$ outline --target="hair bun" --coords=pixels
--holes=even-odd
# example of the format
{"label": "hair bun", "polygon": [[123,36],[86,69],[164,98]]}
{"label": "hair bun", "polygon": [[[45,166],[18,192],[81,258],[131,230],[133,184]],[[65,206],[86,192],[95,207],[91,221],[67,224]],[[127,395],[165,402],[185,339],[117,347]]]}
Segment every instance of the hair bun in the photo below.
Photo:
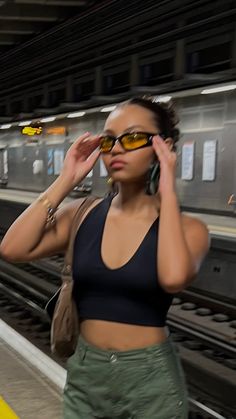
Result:
{"label": "hair bun", "polygon": [[155,97],[150,95],[145,95],[141,97],[134,97],[120,104],[119,106],[128,105],[137,105],[147,109],[152,112],[155,119],[155,121],[160,133],[167,138],[169,137],[172,138],[174,143],[173,150],[177,149],[175,145],[178,142],[180,133],[177,127],[178,122],[179,124],[179,119],[177,114],[175,108],[173,101],[165,102],[157,102]]}

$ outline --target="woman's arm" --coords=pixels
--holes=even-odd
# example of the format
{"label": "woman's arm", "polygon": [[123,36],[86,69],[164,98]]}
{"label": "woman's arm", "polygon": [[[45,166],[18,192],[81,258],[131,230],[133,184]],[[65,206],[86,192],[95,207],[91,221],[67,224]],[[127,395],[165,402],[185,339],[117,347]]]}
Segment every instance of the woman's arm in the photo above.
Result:
{"label": "woman's arm", "polygon": [[[8,230],[3,239],[0,246],[0,253],[1,257],[9,261],[16,262],[27,261],[40,258],[61,252],[63,252],[66,248],[69,236],[70,227],[76,205],[80,205],[79,201],[63,206],[55,215],[56,222],[54,227],[46,224],[47,214],[47,209],[40,201],[36,200],[18,217]],[[45,193],[53,208],[57,208],[66,195],[67,188],[63,186],[63,180],[59,177],[50,187]]]}
{"label": "woman's arm", "polygon": [[209,234],[207,228],[201,221],[181,215],[175,188],[175,178],[176,154],[171,151],[172,145],[172,140],[168,138],[165,142],[158,136],[154,138],[153,147],[160,162],[160,177],[159,184],[160,214],[158,238],[158,249],[157,260],[158,278],[161,285],[167,292],[174,293],[180,291],[188,285],[195,276],[198,271],[202,261],[209,249]]}
{"label": "woman's arm", "polygon": [[[71,224],[75,210],[79,204],[78,200],[72,203],[64,206],[55,214],[56,221],[55,225],[47,224],[47,219],[48,211],[44,201],[37,199],[21,214],[8,230],[1,243],[0,250],[0,255],[4,258],[10,261],[27,261],[51,255],[65,250],[68,242]],[[80,137],[70,148],[66,156],[61,174],[56,180],[43,194],[52,208],[56,209],[76,184],[80,183],[81,181],[93,167],[99,156],[99,152],[94,150],[98,147],[98,137],[92,137],[87,133]]]}
{"label": "woman's arm", "polygon": [[173,193],[162,197],[159,228],[158,251],[157,261],[158,265],[158,273],[159,281],[163,288],[168,292],[174,293],[183,290],[193,280],[197,273],[203,260],[209,249],[210,240],[208,231],[205,225],[199,220],[181,215],[176,195],[177,194]]}

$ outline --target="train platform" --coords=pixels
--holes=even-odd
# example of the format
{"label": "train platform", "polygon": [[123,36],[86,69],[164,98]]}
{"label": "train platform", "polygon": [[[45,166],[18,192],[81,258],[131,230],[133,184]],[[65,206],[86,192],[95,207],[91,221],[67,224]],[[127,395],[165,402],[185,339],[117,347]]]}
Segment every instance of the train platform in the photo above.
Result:
{"label": "train platform", "polygon": [[[41,193],[42,192],[37,192],[25,191],[10,189],[0,189],[0,200],[4,200],[12,202],[27,204],[31,204]],[[69,197],[67,197],[64,202],[69,202],[74,198]]]}
{"label": "train platform", "polygon": [[66,374],[65,370],[50,358],[44,354],[0,319],[0,356],[1,362],[0,385],[0,419],[40,419],[44,418],[57,419],[62,419],[62,390],[64,386]]}
{"label": "train platform", "polygon": [[[208,227],[211,234],[218,237],[224,237],[229,238],[236,239],[236,216],[230,216],[215,215],[203,213],[193,212],[184,212],[187,214],[200,219],[207,224]],[[25,191],[9,189],[0,189],[0,201],[5,201],[3,200],[19,203],[30,204],[38,197],[40,193]],[[68,197],[62,203],[70,202],[74,198]]]}

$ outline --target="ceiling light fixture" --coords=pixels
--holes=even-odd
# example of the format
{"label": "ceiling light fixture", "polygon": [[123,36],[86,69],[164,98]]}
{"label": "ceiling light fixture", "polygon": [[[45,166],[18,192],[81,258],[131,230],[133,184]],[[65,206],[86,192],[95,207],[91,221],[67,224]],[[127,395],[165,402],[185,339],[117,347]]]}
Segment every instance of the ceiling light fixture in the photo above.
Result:
{"label": "ceiling light fixture", "polygon": [[30,120],[28,121],[23,121],[18,124],[18,126],[26,126],[31,124],[33,122]]}
{"label": "ceiling light fixture", "polygon": [[99,111],[102,112],[110,112],[116,109],[116,106],[108,106],[103,108]]}
{"label": "ceiling light fixture", "polygon": [[84,116],[86,112],[82,111],[78,112],[73,112],[67,115],[67,118],[73,118],[80,117]]}
{"label": "ceiling light fixture", "polygon": [[11,128],[12,124],[4,124],[0,126],[0,129],[7,129]]}
{"label": "ceiling light fixture", "polygon": [[218,93],[226,91],[228,91],[236,89],[236,84],[232,85],[220,86],[218,87],[205,89],[201,91],[201,94],[209,94]]}
{"label": "ceiling light fixture", "polygon": [[57,118],[55,117],[46,117],[41,119],[40,118],[40,122],[44,123],[48,122],[51,122],[55,120]]}
{"label": "ceiling light fixture", "polygon": [[165,96],[155,96],[153,101],[155,102],[159,102],[166,103],[170,101],[172,97],[173,96],[167,95]]}

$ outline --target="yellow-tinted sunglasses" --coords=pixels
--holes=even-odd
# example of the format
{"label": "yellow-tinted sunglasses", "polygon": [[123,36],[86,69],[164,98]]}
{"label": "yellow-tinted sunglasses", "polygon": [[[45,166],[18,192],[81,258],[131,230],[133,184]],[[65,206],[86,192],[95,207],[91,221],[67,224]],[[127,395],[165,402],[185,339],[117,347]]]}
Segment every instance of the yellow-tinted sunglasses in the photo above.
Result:
{"label": "yellow-tinted sunglasses", "polygon": [[112,149],[117,141],[119,142],[126,151],[131,151],[146,147],[152,145],[152,140],[155,134],[146,133],[144,132],[134,132],[132,133],[125,133],[117,137],[108,134],[100,136],[100,149],[102,153],[109,153]]}

